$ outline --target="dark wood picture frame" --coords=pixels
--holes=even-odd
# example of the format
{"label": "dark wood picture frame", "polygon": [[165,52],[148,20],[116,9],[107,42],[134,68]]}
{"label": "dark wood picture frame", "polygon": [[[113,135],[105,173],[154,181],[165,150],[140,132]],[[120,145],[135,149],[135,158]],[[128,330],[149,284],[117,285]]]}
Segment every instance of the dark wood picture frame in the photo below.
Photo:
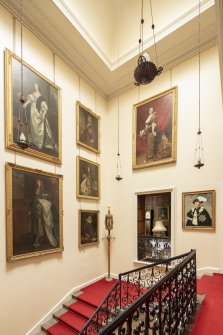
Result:
{"label": "dark wood picture frame", "polygon": [[94,162],[79,156],[77,156],[77,183],[76,181],[77,189],[77,198],[93,199],[97,200],[100,199],[100,165]]}
{"label": "dark wood picture frame", "polygon": [[97,210],[79,210],[79,220],[78,218],[79,226],[79,246],[80,248],[88,246],[98,245],[99,243],[99,211]]}
{"label": "dark wood picture frame", "polygon": [[55,174],[17,165],[10,163],[6,163],[6,213],[7,235],[7,260],[10,261],[52,253],[63,252],[63,229],[62,188],[62,182],[63,178],[61,175]]}
{"label": "dark wood picture frame", "polygon": [[[61,131],[62,127],[61,122],[61,89],[56,85],[10,51],[6,48],[5,53],[5,108],[6,130],[6,146],[8,149],[49,161],[58,164],[62,164],[62,140]],[[18,140],[18,121],[23,125],[22,129],[23,133],[30,145],[28,149],[24,150],[17,144]],[[21,88],[21,66],[23,69],[23,94],[25,98],[24,109],[21,109],[21,105],[20,101],[22,89]],[[28,134],[26,127],[26,121],[28,125]]]}
{"label": "dark wood picture frame", "polygon": [[156,207],[156,219],[162,221],[169,221],[169,208],[168,206],[164,206],[162,207]]}
{"label": "dark wood picture frame", "polygon": [[216,201],[216,194],[215,190],[207,190],[203,191],[186,192],[182,193],[182,224],[183,230],[194,231],[210,231],[215,232],[215,223]]}
{"label": "dark wood picture frame", "polygon": [[78,101],[77,100],[76,107],[76,136],[77,144],[78,144],[88,149],[97,153],[100,153],[100,116],[97,115]]}
{"label": "dark wood picture frame", "polygon": [[137,169],[156,166],[176,162],[177,127],[177,87],[172,88],[143,101],[138,103],[133,106],[133,151],[132,155],[133,163],[133,169]]}

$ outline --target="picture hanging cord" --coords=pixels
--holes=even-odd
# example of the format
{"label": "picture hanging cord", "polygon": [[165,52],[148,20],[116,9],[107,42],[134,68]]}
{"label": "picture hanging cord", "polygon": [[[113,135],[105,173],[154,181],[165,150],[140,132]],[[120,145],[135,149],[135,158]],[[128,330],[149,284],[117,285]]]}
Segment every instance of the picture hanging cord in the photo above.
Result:
{"label": "picture hanging cord", "polygon": [[170,70],[170,89],[172,86],[172,68],[170,68],[169,72]]}
{"label": "picture hanging cord", "polygon": [[53,51],[53,81],[55,85],[55,54]]}
{"label": "picture hanging cord", "polygon": [[138,88],[138,92],[137,90],[138,96],[138,102],[140,102],[140,86],[136,87]]}
{"label": "picture hanging cord", "polygon": [[80,80],[78,82],[79,86],[78,85],[79,92],[79,100],[81,103],[81,86],[80,88],[81,84],[80,81],[81,79],[79,75],[78,79]]}
{"label": "picture hanging cord", "polygon": [[[97,115],[97,93],[95,89],[95,102],[94,111]],[[97,164],[98,162],[98,156],[96,152],[95,155]],[[100,136],[100,134],[97,135]]]}
{"label": "picture hanging cord", "polygon": [[157,69],[158,67],[158,59],[157,54],[156,43],[155,34],[154,29],[155,31],[155,26],[153,20],[153,16],[152,5],[151,0],[150,1],[150,5],[151,15],[152,25],[151,27],[153,32],[153,36],[155,51],[156,61]]}
{"label": "picture hanging cord", "polygon": [[13,14],[13,52],[15,55],[16,51],[16,21],[17,23],[16,18]]}
{"label": "picture hanging cord", "polygon": [[[79,95],[78,100],[81,101],[81,95],[80,80],[80,75],[78,78],[78,97]],[[80,157],[80,145],[78,145],[78,153]]]}

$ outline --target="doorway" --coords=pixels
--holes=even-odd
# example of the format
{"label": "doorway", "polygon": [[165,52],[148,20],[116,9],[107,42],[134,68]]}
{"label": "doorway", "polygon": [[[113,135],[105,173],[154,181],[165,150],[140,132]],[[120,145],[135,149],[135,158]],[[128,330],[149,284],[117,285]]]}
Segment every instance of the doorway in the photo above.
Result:
{"label": "doorway", "polygon": [[137,261],[149,262],[153,261],[157,261],[170,258],[173,254],[174,230],[174,188],[169,188],[171,189],[135,193],[136,207],[135,223],[136,245],[136,254],[135,254]]}

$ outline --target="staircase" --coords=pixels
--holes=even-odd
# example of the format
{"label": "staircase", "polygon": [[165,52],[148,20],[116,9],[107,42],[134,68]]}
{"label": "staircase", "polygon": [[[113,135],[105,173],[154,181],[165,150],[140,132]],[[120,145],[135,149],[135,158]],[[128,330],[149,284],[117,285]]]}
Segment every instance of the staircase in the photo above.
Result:
{"label": "staircase", "polygon": [[107,281],[103,278],[97,282],[90,285],[80,291],[74,293],[71,299],[65,302],[60,310],[53,314],[53,319],[42,325],[42,329],[43,333],[51,335],[73,335],[78,334],[96,310],[106,296],[110,291],[116,282],[116,280]]}

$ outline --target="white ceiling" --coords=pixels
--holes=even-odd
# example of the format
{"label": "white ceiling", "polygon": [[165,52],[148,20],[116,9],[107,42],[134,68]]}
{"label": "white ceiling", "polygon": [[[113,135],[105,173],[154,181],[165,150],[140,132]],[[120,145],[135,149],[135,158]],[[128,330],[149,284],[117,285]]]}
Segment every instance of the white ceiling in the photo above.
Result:
{"label": "white ceiling", "polygon": [[[108,99],[134,86],[133,71],[137,64],[141,8],[141,0],[23,0],[23,7],[24,25],[36,34],[50,49],[102,95]],[[154,22],[159,66],[163,66],[164,71],[198,53],[199,29],[199,0],[152,0],[153,18]],[[218,43],[222,51],[222,0],[201,0],[200,4],[201,8],[200,23],[201,34],[200,38],[201,42],[200,47],[202,51]],[[155,62],[154,47],[151,25],[150,0],[144,0],[144,49],[148,50],[152,61]],[[20,0],[0,0],[0,3],[16,16],[20,18]],[[220,61],[223,58],[221,53]]]}

